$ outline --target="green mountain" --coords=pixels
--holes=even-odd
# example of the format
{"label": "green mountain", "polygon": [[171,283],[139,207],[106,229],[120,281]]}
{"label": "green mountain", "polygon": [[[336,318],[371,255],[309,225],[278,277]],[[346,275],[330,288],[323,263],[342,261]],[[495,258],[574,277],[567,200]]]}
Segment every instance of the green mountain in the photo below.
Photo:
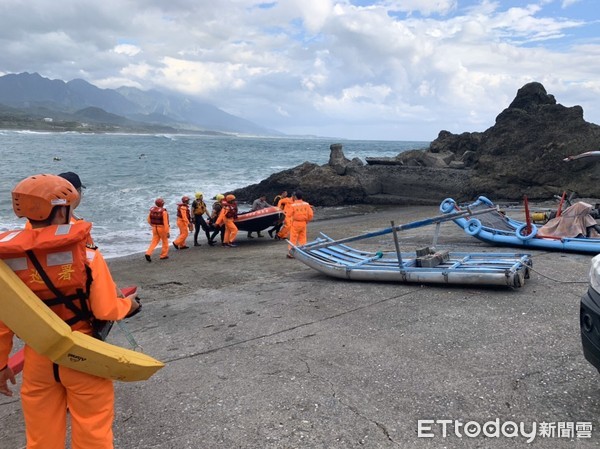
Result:
{"label": "green mountain", "polygon": [[118,89],[101,89],[83,80],[78,79],[67,82],[45,78],[36,73],[8,74],[0,78],[0,127],[14,129],[24,126],[29,129],[42,129],[91,131],[172,132],[196,132],[214,134],[222,133],[264,135],[282,135],[282,133],[262,127],[242,118],[227,113],[212,105],[198,102],[177,94],[161,92],[155,90],[147,91],[129,87],[122,87]]}

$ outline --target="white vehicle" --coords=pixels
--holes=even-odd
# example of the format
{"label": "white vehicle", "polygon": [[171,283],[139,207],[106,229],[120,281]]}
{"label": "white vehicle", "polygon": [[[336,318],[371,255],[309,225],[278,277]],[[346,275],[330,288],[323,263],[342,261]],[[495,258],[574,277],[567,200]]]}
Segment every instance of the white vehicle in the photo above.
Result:
{"label": "white vehicle", "polygon": [[587,293],[582,296],[580,304],[580,321],[581,335],[584,355],[586,359],[600,371],[600,255],[596,255],[592,260],[590,272],[590,284]]}

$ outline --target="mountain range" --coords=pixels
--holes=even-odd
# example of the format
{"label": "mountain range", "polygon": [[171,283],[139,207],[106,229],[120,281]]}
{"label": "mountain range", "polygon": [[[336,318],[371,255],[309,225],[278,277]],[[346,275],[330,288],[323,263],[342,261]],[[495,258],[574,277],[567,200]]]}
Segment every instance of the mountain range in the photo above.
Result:
{"label": "mountain range", "polygon": [[68,129],[80,127],[85,130],[156,132],[196,132],[213,134],[217,133],[274,136],[283,134],[277,131],[262,127],[252,122],[225,112],[214,106],[187,98],[181,95],[153,90],[146,91],[131,87],[122,87],[115,89],[102,89],[82,79],[75,79],[67,82],[60,80],[52,80],[35,73],[8,74],[0,77],[0,126],[10,123],[8,127],[13,128],[29,121],[34,121],[46,127],[60,123]]}

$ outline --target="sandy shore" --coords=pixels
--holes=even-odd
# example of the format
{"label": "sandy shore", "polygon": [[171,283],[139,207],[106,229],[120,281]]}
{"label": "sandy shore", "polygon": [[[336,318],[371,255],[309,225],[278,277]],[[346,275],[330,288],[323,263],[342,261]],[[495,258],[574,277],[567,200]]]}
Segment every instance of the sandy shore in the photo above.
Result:
{"label": "sandy shore", "polygon": [[[539,422],[593,422],[592,439],[536,436],[533,447],[597,447],[599,436],[600,396],[597,371],[583,359],[579,330],[579,298],[585,291],[591,255],[533,252],[535,271],[522,289],[459,287],[346,282],[323,277],[297,261],[285,259],[286,244],[267,238],[247,239],[243,232],[238,249],[203,246],[170,253],[170,260],[147,263],[141,254],[109,261],[119,286],[139,285],[144,309],[126,325],[145,352],[166,362],[167,366],[146,383],[118,383],[115,427],[116,447],[128,449],[165,448],[349,448],[528,447],[525,436],[489,438],[450,435],[443,439],[440,427],[433,427],[434,438],[418,438],[418,420],[505,421],[524,422],[527,429]],[[338,238],[388,227],[392,219],[398,224],[439,214],[436,207],[359,207],[321,210],[309,228],[310,239],[321,231]],[[0,399],[0,447],[8,449],[24,447],[23,426],[18,395]],[[464,234],[452,222],[442,225],[439,247],[458,250],[516,252],[512,249],[494,249]],[[401,233],[401,247],[408,250],[431,244],[433,228],[423,228]],[[372,249],[393,249],[391,236],[382,236],[361,244]],[[127,339],[117,327],[108,340],[127,347]]]}

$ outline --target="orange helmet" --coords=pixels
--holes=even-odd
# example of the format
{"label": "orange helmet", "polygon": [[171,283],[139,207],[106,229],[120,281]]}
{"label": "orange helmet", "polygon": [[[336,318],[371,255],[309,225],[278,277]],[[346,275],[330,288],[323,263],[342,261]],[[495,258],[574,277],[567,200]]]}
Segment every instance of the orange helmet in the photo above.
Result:
{"label": "orange helmet", "polygon": [[79,194],[72,184],[65,179],[59,176],[48,174],[40,174],[26,178],[18,183],[12,191],[13,209],[15,213],[18,217],[25,217],[31,220],[38,221],[46,220],[50,216],[52,209],[56,206],[70,206],[79,199]]}
{"label": "orange helmet", "polygon": [[155,205],[158,207],[160,207],[164,206],[164,200],[161,198],[157,198],[155,201]]}
{"label": "orange helmet", "polygon": [[235,201],[236,197],[232,194],[228,194],[226,197],[226,201],[228,202]]}
{"label": "orange helmet", "polygon": [[184,203],[188,203],[190,199],[189,198],[188,196],[183,196],[181,199],[182,202]]}

